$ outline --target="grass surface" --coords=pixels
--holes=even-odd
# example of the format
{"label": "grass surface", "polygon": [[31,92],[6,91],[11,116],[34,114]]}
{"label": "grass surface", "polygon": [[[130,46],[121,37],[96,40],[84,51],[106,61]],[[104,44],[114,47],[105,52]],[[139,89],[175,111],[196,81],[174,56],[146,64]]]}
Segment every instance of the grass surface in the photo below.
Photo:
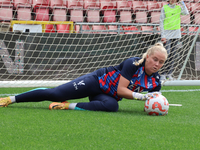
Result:
{"label": "grass surface", "polygon": [[[168,99],[169,103],[179,103],[183,105],[182,107],[170,107],[168,115],[164,116],[148,116],[144,111],[144,102],[127,100],[125,99],[119,102],[119,111],[115,113],[109,112],[80,111],[68,110],[56,110],[52,111],[48,110],[50,102],[28,103],[19,103],[10,105],[6,108],[0,108],[0,150],[40,150],[46,150],[59,150],[65,149],[74,150],[120,150],[158,150],[162,149],[171,150],[198,150],[200,147],[200,136],[199,138],[200,124],[199,99],[200,91],[181,92],[170,92],[166,91],[161,93]],[[1,89],[0,94],[7,93],[19,93],[28,90],[20,88],[16,89]],[[200,89],[200,87],[163,87],[162,90],[177,90]],[[87,99],[72,100],[71,102],[87,102]]]}

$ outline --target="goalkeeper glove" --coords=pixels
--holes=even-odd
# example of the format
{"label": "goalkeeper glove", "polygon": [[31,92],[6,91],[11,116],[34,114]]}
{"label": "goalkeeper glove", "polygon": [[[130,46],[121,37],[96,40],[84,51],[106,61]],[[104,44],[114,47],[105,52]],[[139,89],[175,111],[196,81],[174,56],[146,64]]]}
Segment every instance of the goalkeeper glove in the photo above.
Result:
{"label": "goalkeeper glove", "polygon": [[133,99],[140,100],[144,101],[147,100],[148,97],[147,96],[136,92],[132,92]]}
{"label": "goalkeeper glove", "polygon": [[146,94],[145,95],[145,96],[150,98],[155,96],[156,95],[161,95],[161,92],[150,92]]}
{"label": "goalkeeper glove", "polygon": [[162,94],[159,92],[153,92],[145,94],[142,94],[135,92],[132,93],[133,99],[141,100],[144,101],[150,99],[148,98],[154,97],[154,95]]}

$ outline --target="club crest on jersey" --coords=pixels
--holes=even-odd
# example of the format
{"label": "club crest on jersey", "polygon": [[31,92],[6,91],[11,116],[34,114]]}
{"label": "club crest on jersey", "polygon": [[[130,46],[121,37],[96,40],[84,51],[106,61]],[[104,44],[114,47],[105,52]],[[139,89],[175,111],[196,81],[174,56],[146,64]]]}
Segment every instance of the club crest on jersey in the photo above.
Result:
{"label": "club crest on jersey", "polygon": [[84,80],[83,80],[79,82],[78,83],[77,85],[85,85]]}
{"label": "club crest on jersey", "polygon": [[75,87],[75,90],[78,90],[78,85],[81,86],[81,85],[85,85],[84,80],[80,80],[82,81],[77,82],[79,83],[73,82],[73,86]]}
{"label": "club crest on jersey", "polygon": [[148,82],[147,85],[149,89],[152,85],[153,84]]}

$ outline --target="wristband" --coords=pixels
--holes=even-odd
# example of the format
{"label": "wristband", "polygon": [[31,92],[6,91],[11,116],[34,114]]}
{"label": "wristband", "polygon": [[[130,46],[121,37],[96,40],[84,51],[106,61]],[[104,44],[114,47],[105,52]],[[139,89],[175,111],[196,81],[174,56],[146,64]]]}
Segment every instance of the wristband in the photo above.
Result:
{"label": "wristband", "polygon": [[143,100],[141,99],[143,99],[143,95],[139,93],[135,92],[132,92],[133,99]]}

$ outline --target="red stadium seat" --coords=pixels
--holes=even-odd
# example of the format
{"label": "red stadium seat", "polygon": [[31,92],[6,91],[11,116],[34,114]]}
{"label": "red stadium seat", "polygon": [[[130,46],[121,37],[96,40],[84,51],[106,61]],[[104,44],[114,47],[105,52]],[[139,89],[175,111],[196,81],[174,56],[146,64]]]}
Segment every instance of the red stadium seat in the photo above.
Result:
{"label": "red stadium seat", "polygon": [[199,0],[190,0],[190,2],[199,3]]}
{"label": "red stadium seat", "polygon": [[[151,26],[141,26],[142,35],[143,34],[153,34],[153,27]],[[149,31],[151,32],[148,32]]]}
{"label": "red stadium seat", "polygon": [[13,3],[14,1],[14,6],[17,12],[17,20],[31,20],[32,5],[29,3],[29,0],[14,0]]}
{"label": "red stadium seat", "polygon": [[200,24],[200,17],[199,19],[200,15],[200,3],[190,3],[191,9],[191,13],[193,14],[194,18],[193,23],[196,24]]}
{"label": "red stadium seat", "polygon": [[[82,28],[81,33],[88,33],[88,34],[92,33],[92,31],[88,25],[82,25]],[[75,25],[75,29],[76,33],[80,33],[80,25]],[[87,30],[89,31],[84,31]]]}
{"label": "red stadium seat", "polygon": [[136,14],[135,22],[138,23],[147,23],[147,12],[145,11],[136,11],[135,16]]}
{"label": "red stadium seat", "polygon": [[161,6],[155,1],[147,1],[147,8],[149,13],[151,17],[150,19],[150,23],[159,23],[159,20],[161,12]]}
{"label": "red stadium seat", "polygon": [[66,9],[66,3],[63,3],[63,0],[59,0],[55,1],[56,0],[50,0],[50,6],[52,10],[53,16],[53,21],[65,21],[67,20],[66,16],[67,10],[66,12],[67,7]]}
{"label": "red stadium seat", "polygon": [[189,34],[192,35],[196,35],[197,31],[198,31],[199,27],[191,27],[187,28],[189,29]]}
{"label": "red stadium seat", "polygon": [[104,16],[103,18],[103,22],[116,22],[116,3],[115,1],[107,0],[101,0],[100,5],[100,7],[102,11]]}
{"label": "red stadium seat", "polygon": [[191,11],[191,3],[189,3],[185,2],[185,4],[189,12]]}
{"label": "red stadium seat", "polygon": [[56,25],[57,33],[69,33],[70,29],[70,25],[68,24],[58,24]]}
{"label": "red stadium seat", "polygon": [[49,4],[47,0],[33,0],[33,4],[32,5],[34,9],[35,15],[36,15],[35,18],[36,21],[49,21]]}
{"label": "red stadium seat", "polygon": [[[108,28],[108,30],[117,30],[117,26],[113,26],[109,25]],[[111,34],[117,34],[117,32],[112,32],[114,31],[110,32],[107,33]]]}
{"label": "red stadium seat", "polygon": [[193,19],[194,24],[200,24],[200,13],[195,13],[194,16],[194,21]]}
{"label": "red stadium seat", "polygon": [[133,12],[134,12],[136,16],[135,21],[137,23],[147,23],[147,8],[146,4],[142,1],[134,1],[132,2],[132,6]]}
{"label": "red stadium seat", "polygon": [[87,12],[87,22],[100,22],[100,6],[99,1],[95,0],[84,0],[84,6],[83,6],[84,8]]}
{"label": "red stadium seat", "polygon": [[200,11],[200,3],[190,3],[191,8],[190,9],[192,14],[193,12],[193,14]]}
{"label": "red stadium seat", "polygon": [[92,27],[93,33],[98,34],[107,34],[107,32],[103,32],[103,30],[107,30],[106,27],[107,26],[101,25],[93,25]]}
{"label": "red stadium seat", "polygon": [[11,4],[13,2],[10,0],[0,0],[0,4]]}
{"label": "red stadium seat", "polygon": [[135,26],[131,26],[125,27],[127,26],[122,26],[123,30],[127,30],[136,31],[134,32],[124,32],[124,34],[139,34],[141,33],[137,31],[139,31],[137,27]]}
{"label": "red stadium seat", "polygon": [[67,4],[69,11],[70,9],[70,21],[78,22],[82,22],[83,20],[83,2],[82,2],[78,0],[68,0],[67,3],[68,1],[68,6]]}
{"label": "red stadium seat", "polygon": [[147,11],[147,7],[146,4],[142,1],[132,1],[132,8],[134,12],[139,11]]}
{"label": "red stadium seat", "polygon": [[58,6],[66,6],[66,3],[63,2],[63,0],[50,0],[49,2],[51,7]]}
{"label": "red stadium seat", "polygon": [[160,26],[156,27],[156,30],[157,34],[160,34],[160,27],[158,27]]}
{"label": "red stadium seat", "polygon": [[181,34],[183,35],[187,34],[186,31],[187,30],[183,27],[181,27]]}
{"label": "red stadium seat", "polygon": [[9,3],[5,3],[7,2],[3,3],[0,3],[0,21],[3,21],[8,22],[13,19],[13,5]]}
{"label": "red stadium seat", "polygon": [[54,33],[55,31],[54,25],[52,24],[49,24],[45,25],[45,32],[48,33]]}
{"label": "red stadium seat", "polygon": [[159,22],[161,12],[157,11],[159,12],[151,12],[151,18],[150,23],[154,23],[158,24]]}
{"label": "red stadium seat", "polygon": [[150,11],[161,11],[161,7],[159,5],[156,1],[147,1],[146,5],[147,3],[147,10]]}
{"label": "red stadium seat", "polygon": [[129,1],[123,0],[125,1],[117,1],[117,9],[120,15],[120,22],[128,22],[126,23],[132,22],[132,20],[131,7],[128,2]]}
{"label": "red stadium seat", "polygon": [[194,3],[196,1],[194,0],[184,0],[184,2],[190,3]]}
{"label": "red stadium seat", "polygon": [[190,15],[181,15],[181,24],[190,24],[191,20],[190,19]]}
{"label": "red stadium seat", "polygon": [[16,9],[17,7],[17,5],[21,4],[26,5],[27,4],[31,4],[29,0],[13,0],[13,4]]}

